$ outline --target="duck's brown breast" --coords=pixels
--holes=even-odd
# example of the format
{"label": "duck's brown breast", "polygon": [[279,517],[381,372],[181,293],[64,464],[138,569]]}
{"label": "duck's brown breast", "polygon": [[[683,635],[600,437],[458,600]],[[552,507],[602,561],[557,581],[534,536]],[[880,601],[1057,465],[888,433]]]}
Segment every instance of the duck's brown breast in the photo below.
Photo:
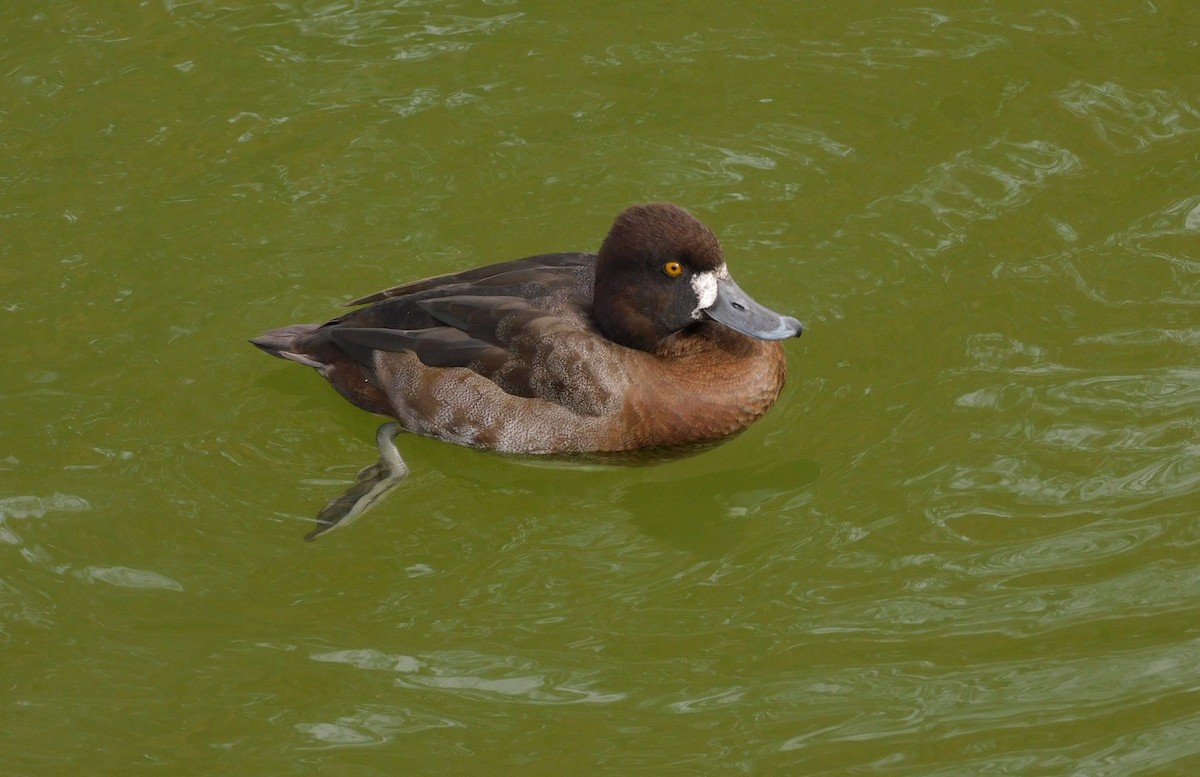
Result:
{"label": "duck's brown breast", "polygon": [[742,430],[762,416],[776,401],[786,379],[786,358],[779,342],[755,340],[724,329],[718,336],[698,339],[688,344],[678,353],[656,356],[653,367],[631,370],[631,386],[626,396],[623,414],[633,447],[684,444],[721,439]]}

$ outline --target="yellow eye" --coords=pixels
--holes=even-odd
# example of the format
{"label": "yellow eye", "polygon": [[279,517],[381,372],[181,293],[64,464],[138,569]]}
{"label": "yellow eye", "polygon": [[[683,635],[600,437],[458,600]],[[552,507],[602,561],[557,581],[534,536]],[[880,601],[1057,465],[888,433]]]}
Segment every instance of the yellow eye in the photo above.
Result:
{"label": "yellow eye", "polygon": [[665,263],[662,269],[665,274],[670,277],[679,277],[683,272],[683,267],[680,262],[672,260]]}

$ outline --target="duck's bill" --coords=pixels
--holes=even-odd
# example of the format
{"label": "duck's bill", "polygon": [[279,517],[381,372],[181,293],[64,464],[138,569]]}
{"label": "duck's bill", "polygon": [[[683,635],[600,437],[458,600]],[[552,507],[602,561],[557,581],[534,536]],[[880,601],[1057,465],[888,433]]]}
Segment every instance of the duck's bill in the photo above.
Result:
{"label": "duck's bill", "polygon": [[745,335],[764,340],[781,340],[801,335],[803,330],[801,322],[793,317],[782,315],[763,306],[747,294],[729,276],[718,280],[716,300],[703,311],[708,317]]}

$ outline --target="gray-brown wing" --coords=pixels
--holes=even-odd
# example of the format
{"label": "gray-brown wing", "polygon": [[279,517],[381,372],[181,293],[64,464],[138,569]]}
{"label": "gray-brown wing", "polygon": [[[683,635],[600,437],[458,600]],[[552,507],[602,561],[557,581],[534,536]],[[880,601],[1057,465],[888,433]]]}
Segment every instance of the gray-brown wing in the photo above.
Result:
{"label": "gray-brown wing", "polygon": [[416,329],[397,329],[375,326],[356,326],[349,320],[326,327],[325,335],[365,368],[374,365],[377,352],[394,353],[411,352],[427,367],[464,367],[489,380],[510,395],[549,400],[584,415],[601,415],[616,412],[628,382],[614,346],[596,331],[582,312],[575,315],[557,315],[518,297],[462,295],[421,300],[417,305],[434,325]]}
{"label": "gray-brown wing", "polygon": [[549,400],[585,415],[602,415],[617,412],[629,380],[618,352],[625,350],[605,339],[582,311],[552,313],[519,297],[481,297],[465,295],[425,300],[421,304],[433,317],[466,334],[473,340],[503,349],[508,355],[507,361],[488,373],[475,364],[463,364],[486,376],[508,393],[518,396]]}

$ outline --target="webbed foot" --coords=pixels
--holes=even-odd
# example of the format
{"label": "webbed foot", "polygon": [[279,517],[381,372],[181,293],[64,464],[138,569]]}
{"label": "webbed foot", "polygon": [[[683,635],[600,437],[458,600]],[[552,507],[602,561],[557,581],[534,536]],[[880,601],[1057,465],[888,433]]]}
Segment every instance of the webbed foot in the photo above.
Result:
{"label": "webbed foot", "polygon": [[398,423],[389,422],[380,426],[375,437],[380,455],[379,461],[361,470],[357,475],[355,483],[342,494],[329,501],[317,514],[317,526],[304,537],[310,541],[333,529],[343,527],[361,516],[404,480],[408,473],[408,469],[393,440],[400,430]]}

